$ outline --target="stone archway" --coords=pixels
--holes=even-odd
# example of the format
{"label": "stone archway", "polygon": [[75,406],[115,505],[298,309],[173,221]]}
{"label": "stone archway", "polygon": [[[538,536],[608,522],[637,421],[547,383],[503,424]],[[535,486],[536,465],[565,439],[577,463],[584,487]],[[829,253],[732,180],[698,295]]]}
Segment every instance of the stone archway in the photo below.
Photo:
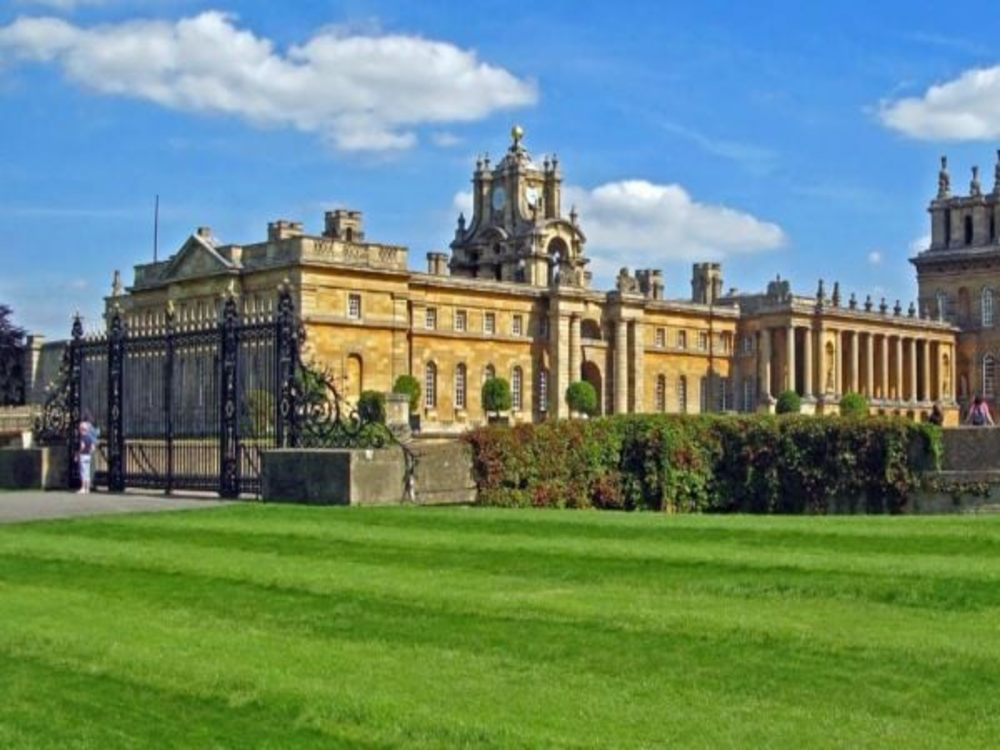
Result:
{"label": "stone archway", "polygon": [[597,396],[597,415],[604,415],[603,394],[603,378],[599,366],[594,362],[589,360],[582,363],[581,376],[582,380],[589,383],[593,386]]}

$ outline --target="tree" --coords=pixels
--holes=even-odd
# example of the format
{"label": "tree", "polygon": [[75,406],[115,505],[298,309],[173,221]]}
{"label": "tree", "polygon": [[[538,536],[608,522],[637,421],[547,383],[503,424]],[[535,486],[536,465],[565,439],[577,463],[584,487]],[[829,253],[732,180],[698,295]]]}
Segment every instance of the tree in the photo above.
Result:
{"label": "tree", "polygon": [[859,418],[868,416],[869,412],[869,405],[866,399],[862,394],[855,392],[848,392],[842,397],[839,405],[840,415],[844,417]]}
{"label": "tree", "polygon": [[0,302],[0,406],[23,405],[25,398],[25,382],[24,361],[26,345],[24,329],[14,324],[12,320],[12,309],[7,305]]}
{"label": "tree", "polygon": [[775,408],[775,414],[797,414],[801,412],[801,399],[797,392],[790,390],[785,390],[779,394]]}
{"label": "tree", "polygon": [[572,412],[581,413],[590,416],[595,416],[597,409],[597,396],[596,391],[592,384],[586,381],[579,381],[571,384],[567,389],[565,396],[567,404]]}
{"label": "tree", "polygon": [[409,396],[409,404],[410,414],[414,415],[418,413],[420,401],[421,389],[419,382],[413,375],[399,375],[392,388],[393,393],[401,394]]}
{"label": "tree", "polygon": [[486,381],[482,388],[482,404],[487,413],[491,412],[498,417],[500,412],[510,410],[512,403],[512,396],[510,386],[506,379],[498,377],[494,377]]}
{"label": "tree", "polygon": [[386,407],[385,396],[382,392],[370,390],[365,390],[360,395],[358,403],[358,412],[359,416],[363,422],[379,424],[385,424],[386,420]]}

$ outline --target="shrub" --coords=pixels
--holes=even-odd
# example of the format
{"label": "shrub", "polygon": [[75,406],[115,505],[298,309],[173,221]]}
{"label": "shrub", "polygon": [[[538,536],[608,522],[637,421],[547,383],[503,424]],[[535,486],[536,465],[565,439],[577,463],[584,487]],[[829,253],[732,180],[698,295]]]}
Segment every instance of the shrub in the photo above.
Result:
{"label": "shrub", "polygon": [[847,392],[841,399],[839,406],[840,415],[843,417],[856,418],[867,417],[869,414],[869,405],[867,399],[859,393],[855,392]]}
{"label": "shrub", "polygon": [[596,391],[592,384],[586,381],[579,381],[571,384],[567,389],[565,396],[566,402],[572,412],[581,413],[590,416],[594,416],[597,411],[597,396]]}
{"label": "shrub", "polygon": [[779,394],[776,404],[775,411],[776,414],[797,414],[801,412],[801,398],[794,390],[785,390]]}
{"label": "shrub", "polygon": [[776,417],[769,415],[738,417],[662,415],[636,415],[587,420],[561,420],[511,429],[481,428],[464,435],[472,447],[480,503],[507,506],[572,507],[690,512],[825,513],[833,501],[860,502],[868,512],[900,512],[910,491],[920,485],[922,472],[940,464],[940,429],[895,418],[853,420],[825,417]]}
{"label": "shrub", "polygon": [[506,411],[510,409],[512,404],[512,396],[510,386],[505,378],[495,377],[488,380],[483,384],[482,391],[482,404],[486,412],[497,414],[502,411]]}
{"label": "shrub", "polygon": [[358,415],[363,422],[379,424],[385,424],[386,420],[386,414],[385,395],[378,391],[366,390],[361,393],[358,403]]}
{"label": "shrub", "polygon": [[420,401],[421,389],[418,379],[411,375],[400,375],[396,380],[392,389],[392,393],[403,394],[409,396],[409,408],[411,414],[417,414],[419,409]]}

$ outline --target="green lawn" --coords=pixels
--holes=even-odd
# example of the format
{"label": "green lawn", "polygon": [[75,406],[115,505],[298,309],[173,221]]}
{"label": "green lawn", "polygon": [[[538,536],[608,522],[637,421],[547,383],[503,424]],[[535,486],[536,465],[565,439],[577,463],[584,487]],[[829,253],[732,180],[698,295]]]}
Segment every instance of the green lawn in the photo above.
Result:
{"label": "green lawn", "polygon": [[0,527],[0,747],[23,748],[591,748],[995,748],[1000,740],[1000,517],[896,518],[693,517],[468,509],[315,509],[249,505],[194,512],[88,519]]}

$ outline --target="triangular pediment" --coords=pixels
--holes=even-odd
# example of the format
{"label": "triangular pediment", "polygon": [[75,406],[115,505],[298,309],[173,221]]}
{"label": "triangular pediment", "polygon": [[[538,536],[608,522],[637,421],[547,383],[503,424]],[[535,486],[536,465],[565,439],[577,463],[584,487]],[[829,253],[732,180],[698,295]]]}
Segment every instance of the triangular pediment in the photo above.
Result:
{"label": "triangular pediment", "polygon": [[234,264],[223,256],[209,243],[200,237],[192,235],[174,256],[162,274],[161,280],[166,282],[195,277],[211,275],[230,271],[236,268]]}

